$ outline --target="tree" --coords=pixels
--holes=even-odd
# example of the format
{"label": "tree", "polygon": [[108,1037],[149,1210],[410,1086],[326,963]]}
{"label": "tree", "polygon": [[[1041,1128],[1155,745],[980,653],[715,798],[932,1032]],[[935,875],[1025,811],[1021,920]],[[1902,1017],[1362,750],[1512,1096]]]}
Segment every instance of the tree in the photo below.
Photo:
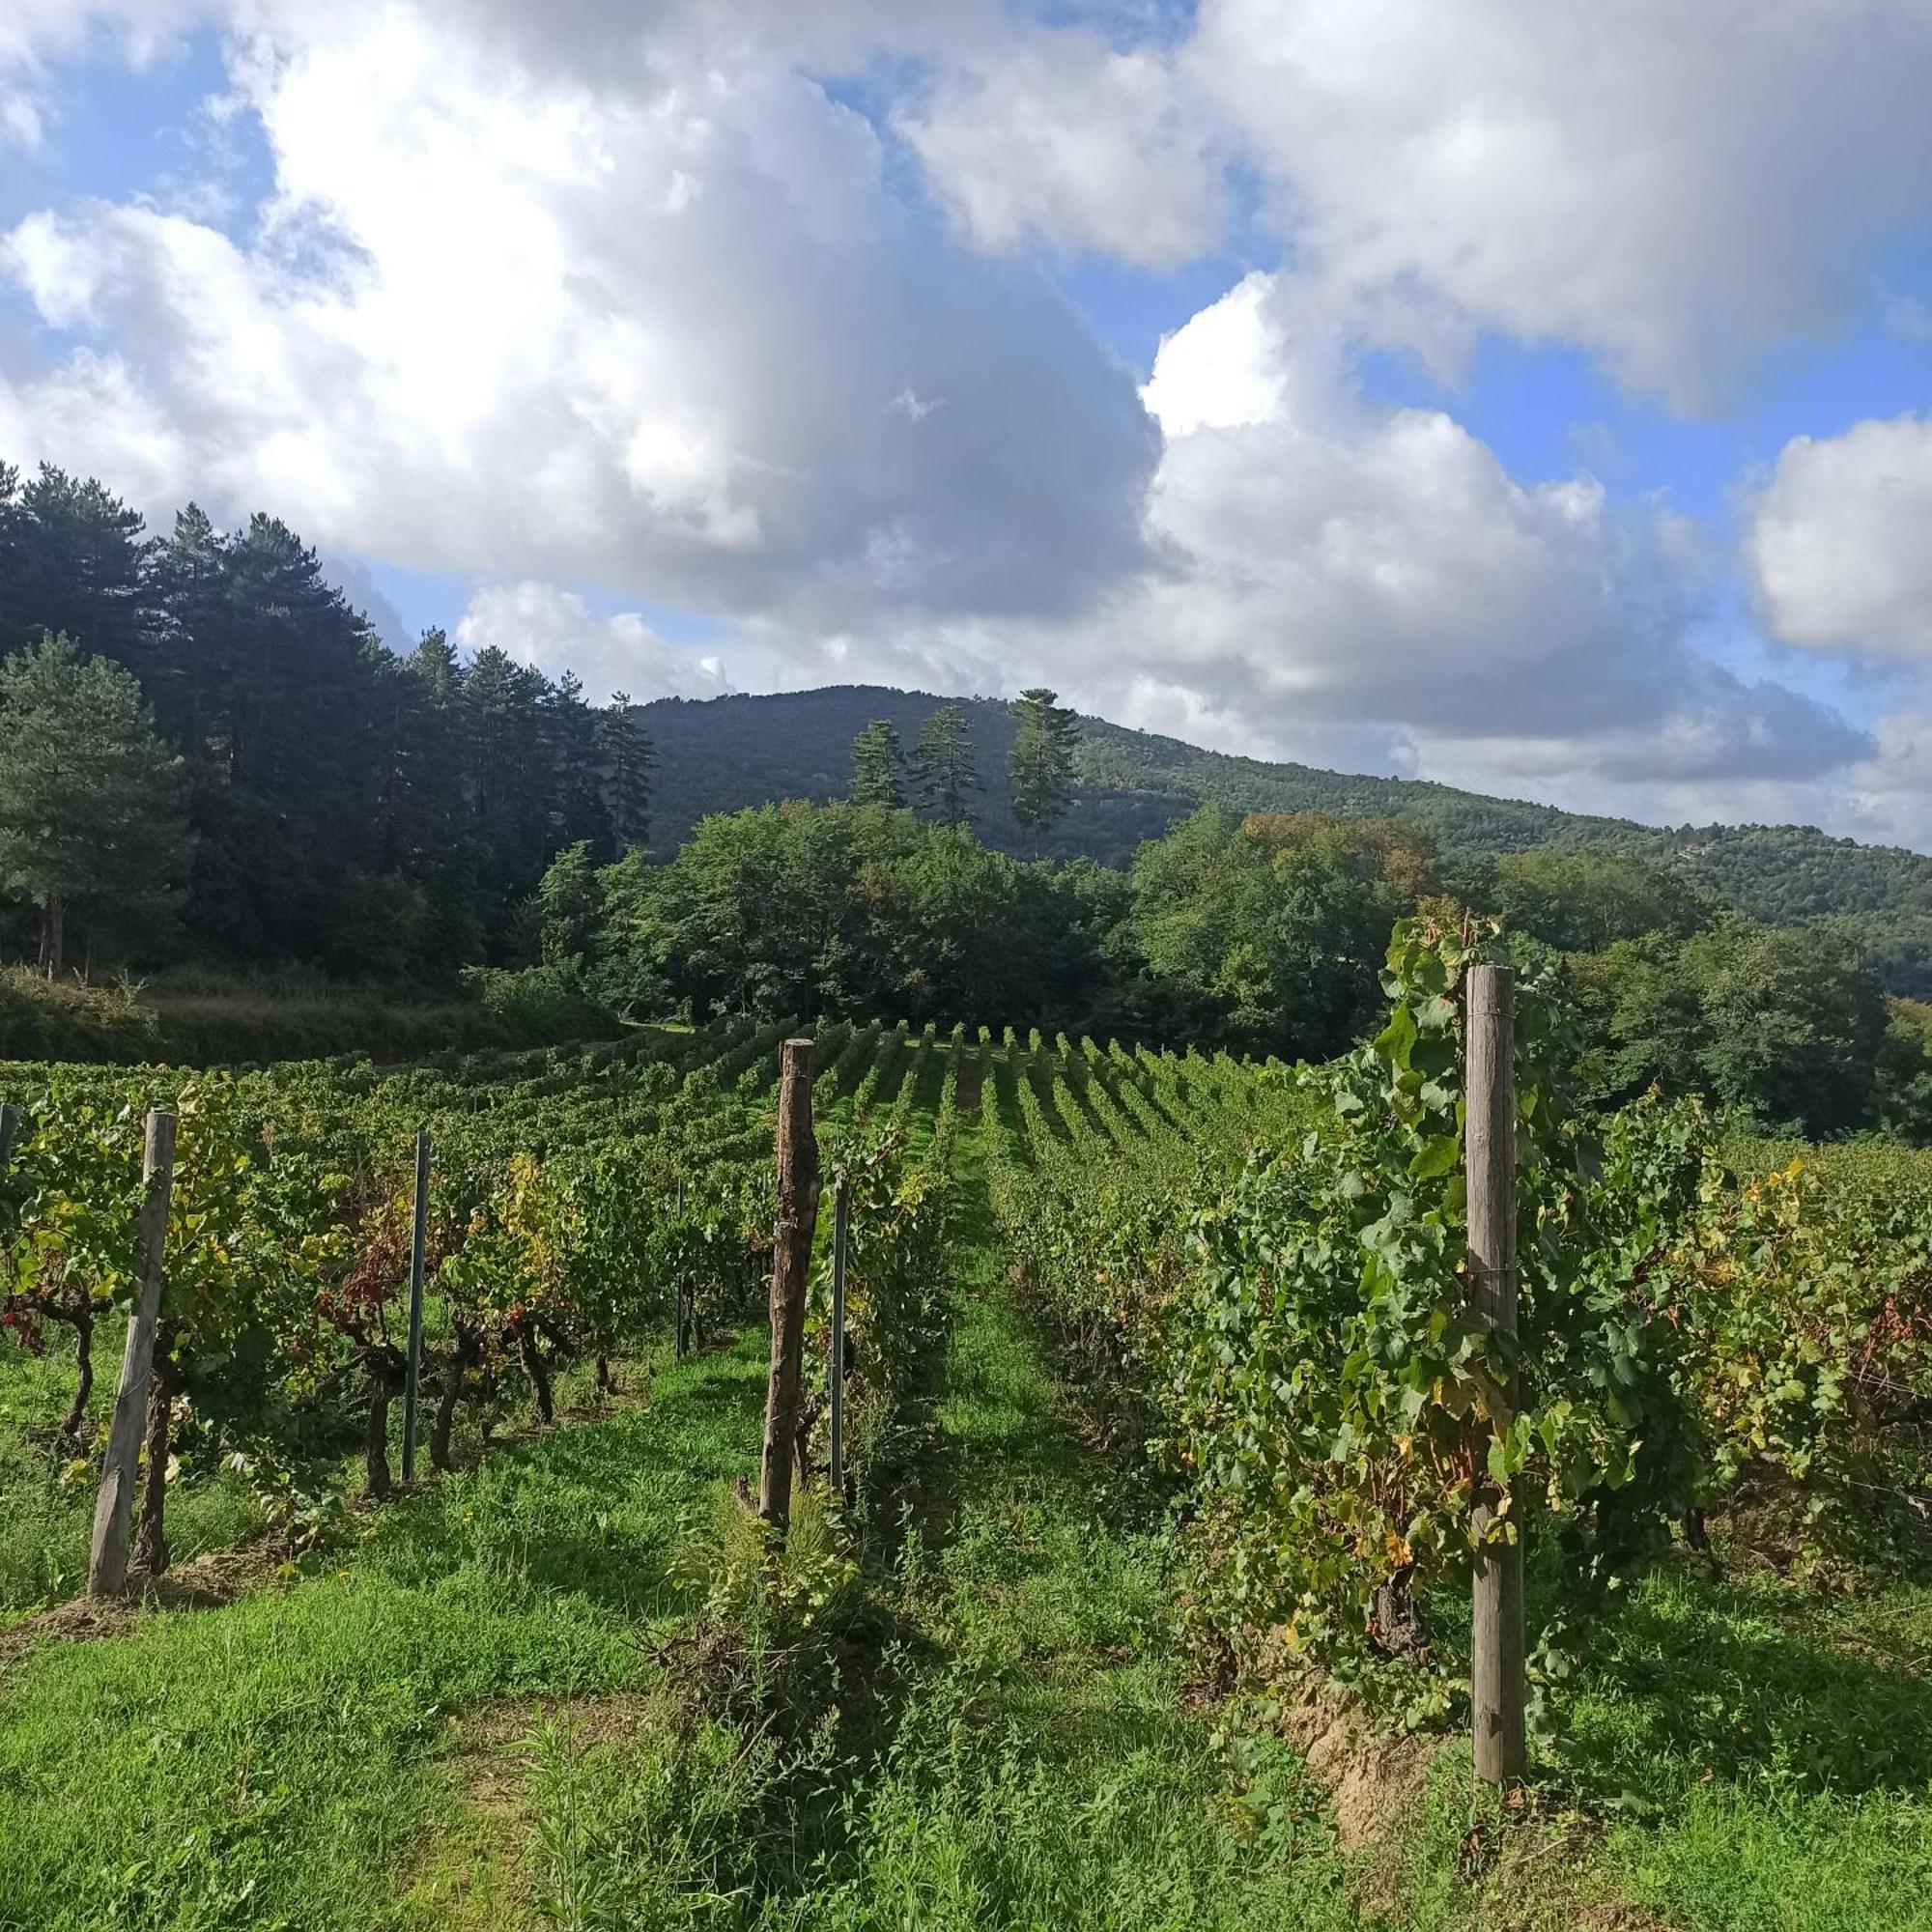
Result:
{"label": "tree", "polygon": [[1077,720],[1073,710],[1059,705],[1056,693],[1044,687],[1025,690],[1014,705],[1015,733],[1009,765],[1013,813],[1018,823],[1034,835],[1036,848],[1065,814],[1072,786],[1072,754],[1077,736]]}
{"label": "tree", "polygon": [[914,794],[920,809],[943,825],[964,823],[968,818],[968,796],[980,787],[966,715],[958,704],[944,705],[932,713],[923,727],[912,757]]}
{"label": "tree", "polygon": [[854,806],[883,806],[896,810],[906,803],[901,779],[901,752],[896,733],[888,721],[872,719],[857,736],[853,746],[853,775],[848,798]]}
{"label": "tree", "polygon": [[1888,1021],[1882,991],[1855,947],[1842,932],[1815,925],[1768,929],[1729,917],[1685,944],[1681,958],[1698,992],[1705,1032],[1700,1058],[1708,1089],[1720,1103],[1742,1109],[1776,1129],[1797,1128],[1811,1139],[1839,1135],[1864,1124],[1871,1111],[1876,1059]]}
{"label": "tree", "polygon": [[1548,844],[1499,859],[1495,867],[1494,903],[1510,929],[1525,931],[1562,952],[1601,953],[1615,943],[1657,931],[1674,938],[1687,937],[1708,922],[1715,908],[1680,868],[1662,866],[1636,853],[1602,845]]}
{"label": "tree", "polygon": [[581,681],[568,669],[561,672],[546,698],[551,775],[554,795],[554,835],[560,846],[586,842],[601,859],[614,857],[613,828],[605,791],[602,764],[602,717],[583,700]]}
{"label": "tree", "polygon": [[21,486],[14,469],[0,466],[0,521],[7,526],[0,557],[0,656],[31,643],[46,633],[64,633],[88,652],[104,656],[138,673],[148,668],[152,652],[152,624],[141,599],[142,518],[93,478],[83,480],[43,463],[36,478]]}
{"label": "tree", "polygon": [[1223,808],[1209,806],[1193,813],[1164,838],[1143,845],[1131,871],[1131,908],[1115,939],[1115,951],[1139,963],[1148,984],[1148,1015],[1159,1033],[1212,1041],[1236,1050],[1321,1060],[1341,1050],[1379,1008],[1378,971],[1394,921],[1434,886],[1427,841],[1411,828],[1381,819],[1344,823],[1321,813],[1253,815],[1239,821]]}
{"label": "tree", "polygon": [[654,759],[649,737],[632,712],[629,694],[615,692],[601,720],[601,746],[606,781],[606,793],[614,839],[620,850],[642,848],[648,837],[649,772]]}
{"label": "tree", "polygon": [[0,668],[0,885],[29,899],[42,913],[41,963],[50,976],[63,968],[70,917],[98,927],[170,915],[188,856],[182,762],[162,746],[136,679],[102,657],[83,657],[65,636],[48,636]]}
{"label": "tree", "polygon": [[603,915],[602,895],[588,842],[580,840],[559,852],[545,870],[534,896],[542,961],[547,965],[562,965],[582,959]]}

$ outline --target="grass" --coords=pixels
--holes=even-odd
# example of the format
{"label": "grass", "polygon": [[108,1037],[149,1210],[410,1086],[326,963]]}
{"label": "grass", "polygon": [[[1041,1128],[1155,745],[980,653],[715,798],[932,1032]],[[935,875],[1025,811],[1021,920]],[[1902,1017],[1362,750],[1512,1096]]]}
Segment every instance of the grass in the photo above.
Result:
{"label": "grass", "polygon": [[1233,1781],[1209,1714],[1188,1709],[1178,1655],[1165,1631],[1166,1563],[1158,1511],[1137,1485],[1118,1490],[1061,1414],[1061,1395],[1006,1297],[966,1137],[968,1212],[958,1250],[964,1278],[937,1454],[885,1583],[894,1620],[856,1660],[823,1725],[787,1750],[667,1705],[615,1740],[551,1734],[540,1743],[537,1833],[542,1898],[554,1922],[588,1927],[690,1924],[773,1928],[1338,1928],[1357,1923],[1311,1783],[1286,1747],[1256,1746]]}
{"label": "grass", "polygon": [[618,1689],[647,1669],[637,1621],[677,1606],[666,1563],[683,1525],[720,1479],[744,1470],[757,1439],[762,1337],[717,1355],[659,1372],[652,1403],[518,1445],[384,1511],[339,1571],[207,1612],[153,1612],[122,1639],[39,1645],[7,1680],[0,1732],[0,1928],[194,1927],[354,1927],[435,1923],[407,1903],[412,1871],[445,1818],[463,1816],[462,1795],[445,1760],[458,1739],[455,1715],[492,1700]]}
{"label": "grass", "polygon": [[[0,1625],[84,1589],[91,1525],[99,1472],[99,1457],[70,1458],[54,1441],[76,1382],[69,1330],[49,1324],[49,1353],[37,1356],[0,1339]],[[210,1481],[172,1488],[167,1510],[168,1537],[177,1561],[242,1543],[261,1525],[261,1511],[242,1480],[225,1471]],[[122,1347],[121,1325],[104,1321],[93,1341],[95,1381],[90,1427],[103,1432],[117,1383]]]}
{"label": "grass", "polygon": [[1921,1673],[1932,1649],[1932,1587],[1894,1586],[1868,1600],[1821,1604],[1770,1577],[1724,1584],[1683,1571],[1651,1577],[1602,1631],[1602,1643],[1573,1703],[1574,1759],[1580,1772],[1621,1805],[1605,1848],[1625,1893],[1680,1924],[1784,1932],[1932,1926],[1932,1687]]}

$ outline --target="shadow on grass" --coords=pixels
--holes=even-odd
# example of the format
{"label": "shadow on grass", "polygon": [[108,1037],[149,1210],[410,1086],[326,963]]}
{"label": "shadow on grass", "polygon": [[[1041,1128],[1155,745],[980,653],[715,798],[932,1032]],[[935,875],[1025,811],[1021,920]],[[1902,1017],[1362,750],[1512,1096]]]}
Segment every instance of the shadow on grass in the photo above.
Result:
{"label": "shadow on grass", "polygon": [[1662,1803],[1693,1781],[1852,1795],[1875,1792],[1921,1794],[1932,1779],[1932,1685],[1913,1671],[1840,1649],[1778,1616],[1768,1586],[1741,1587],[1676,1568],[1652,1576],[1598,1626],[1577,1691],[1568,1758],[1584,1776]]}

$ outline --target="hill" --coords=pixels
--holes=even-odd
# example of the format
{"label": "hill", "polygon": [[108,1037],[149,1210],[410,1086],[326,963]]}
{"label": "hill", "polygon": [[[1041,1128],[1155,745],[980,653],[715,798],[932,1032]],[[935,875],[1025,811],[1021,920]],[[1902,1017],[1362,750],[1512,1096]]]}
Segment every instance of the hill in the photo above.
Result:
{"label": "hill", "polygon": [[[1864,845],[1807,827],[1748,825],[1662,828],[1471,792],[1429,781],[1345,774],[1292,762],[1273,763],[1208,751],[1175,738],[1084,717],[1078,761],[1081,782],[1066,818],[1043,846],[1048,856],[1123,866],[1137,847],[1205,802],[1242,811],[1326,811],[1341,817],[1397,815],[1426,826],[1451,866],[1474,865],[1553,840],[1611,843],[1680,867],[1724,903],[1767,923],[1851,918],[1895,991],[1932,993],[1932,857],[1900,848]],[[788,694],[661,700],[639,708],[659,754],[653,813],[654,845],[668,855],[707,813],[791,797],[824,800],[843,795],[849,781],[852,740],[870,718],[886,718],[908,747],[937,704],[957,701],[968,715],[983,787],[975,811],[976,828],[988,844],[1022,855],[1034,848],[1007,807],[1005,766],[1012,736],[1011,711],[999,699],[947,699],[877,686],[838,686]]]}

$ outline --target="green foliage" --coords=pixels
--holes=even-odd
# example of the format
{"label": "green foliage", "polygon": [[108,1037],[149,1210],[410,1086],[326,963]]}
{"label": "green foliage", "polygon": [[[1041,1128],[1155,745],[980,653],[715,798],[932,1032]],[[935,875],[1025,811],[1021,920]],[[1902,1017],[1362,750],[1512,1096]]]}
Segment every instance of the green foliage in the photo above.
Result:
{"label": "green foliage", "polygon": [[1026,867],[985,849],[964,828],[924,826],[909,814],[794,803],[705,820],[672,864],[656,867],[630,860],[602,875],[610,918],[594,978],[598,988],[647,1012],[685,1011],[700,1021],[719,1011],[945,1018],[1065,1017],[1088,1010],[1100,989],[1099,943],[1113,907],[1086,871]]}
{"label": "green foliage", "polygon": [[1619,941],[1598,958],[1577,961],[1577,974],[1597,1037],[1599,1090],[1610,1097],[1627,1096],[1655,1083],[1673,1093],[1697,1092],[1776,1131],[1795,1129],[1819,1137],[1838,1136],[1871,1123],[1881,1102],[1876,1085],[1888,1016],[1878,983],[1846,934],[1825,925],[1771,930],[1727,917],[1679,945],[1659,934]]}
{"label": "green foliage", "polygon": [[1014,734],[1009,760],[1009,778],[1014,819],[1037,840],[1054,827],[1066,810],[1071,796],[1074,749],[1078,736],[1077,714],[1058,703],[1056,693],[1044,687],[1024,691],[1013,705]]}
{"label": "green foliage", "polygon": [[[1560,1100],[1562,1044],[1544,990],[1532,977],[1519,988],[1517,1046],[1520,1321],[1514,1348],[1487,1332],[1474,1314],[1465,1264],[1457,988],[1470,951],[1458,935],[1400,926],[1389,952],[1390,1020],[1373,1043],[1307,1080],[1320,1090],[1316,1123],[1291,1155],[1253,1159],[1231,1193],[1204,1212],[1171,1375],[1176,1455],[1201,1495],[1191,1541],[1203,1614],[1236,1642],[1271,1630],[1294,1652],[1358,1671],[1381,1660],[1456,1674],[1446,1644],[1417,1637],[1419,1606],[1441,1581],[1467,1575],[1473,1505],[1482,1482],[1509,1483],[1565,1541],[1567,1579],[1580,1588],[1627,1568],[1690,1498],[1693,1463],[1688,1422],[1677,1397],[1672,1330],[1632,1297],[1686,1194],[1685,1152],[1667,1122],[1648,1120],[1606,1149],[1601,1169]],[[1411,1690],[1418,1711],[1448,1691]]]}
{"label": "green foliage", "polygon": [[1564,952],[1601,952],[1616,943],[1654,933],[1683,939],[1709,922],[1713,908],[1709,899],[1683,871],[1634,853],[1600,845],[1566,842],[1540,846],[1498,860],[1490,900],[1511,930],[1525,932]]}
{"label": "green foliage", "polygon": [[1427,843],[1406,829],[1381,820],[1343,824],[1321,815],[1237,819],[1211,806],[1192,815],[1165,838],[1143,847],[1131,871],[1131,909],[1111,942],[1115,955],[1137,962],[1145,977],[1141,1013],[1151,1032],[1244,1051],[1325,1059],[1349,1044],[1368,1019],[1378,991],[1372,962],[1386,945],[1390,926],[1433,883]]}
{"label": "green foliage", "polygon": [[966,823],[971,794],[983,788],[974,759],[971,730],[964,709],[955,702],[936,708],[922,727],[913,755],[913,787],[917,808],[939,824]]}
{"label": "green foliage", "polygon": [[608,780],[609,810],[614,840],[621,849],[641,848],[648,839],[649,776],[654,757],[649,738],[634,713],[628,693],[614,693],[601,724],[601,750]]}
{"label": "green foliage", "polygon": [[537,920],[542,964],[554,967],[583,961],[602,914],[602,897],[588,841],[580,841],[559,852],[547,867],[536,892],[534,909]]}
{"label": "green foliage", "polygon": [[49,980],[37,971],[23,967],[0,968],[0,1060],[56,1059],[69,1060],[132,1060],[153,1057],[158,1035],[156,1014],[127,981],[87,982],[74,979]]}
{"label": "green foliage", "polygon": [[848,793],[849,802],[856,807],[879,807],[895,811],[906,804],[901,773],[902,755],[896,733],[888,720],[876,719],[869,722],[854,741],[852,752],[852,776]]}
{"label": "green foliage", "polygon": [[136,680],[102,657],[83,657],[65,636],[50,636],[0,665],[0,727],[7,748],[0,761],[0,889],[22,896],[42,910],[41,961],[50,974],[64,969],[69,918],[97,940],[125,943],[135,932],[172,916],[188,856],[181,763],[161,744]]}

